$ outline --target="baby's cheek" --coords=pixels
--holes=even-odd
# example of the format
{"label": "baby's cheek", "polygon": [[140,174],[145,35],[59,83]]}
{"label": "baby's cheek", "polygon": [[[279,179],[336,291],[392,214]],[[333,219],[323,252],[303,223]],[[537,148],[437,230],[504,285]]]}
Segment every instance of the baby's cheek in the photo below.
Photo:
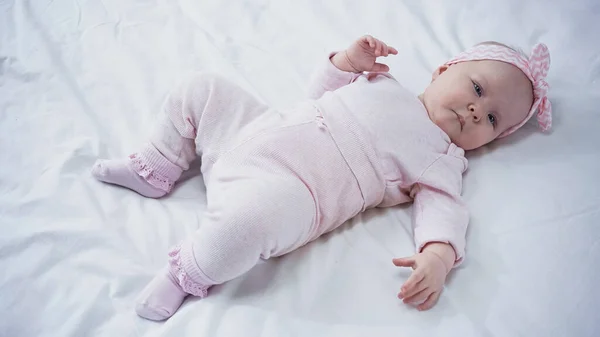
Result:
{"label": "baby's cheek", "polygon": [[489,143],[496,139],[496,136],[494,131],[485,130],[479,134],[477,140],[477,147],[480,147]]}
{"label": "baby's cheek", "polygon": [[469,92],[457,86],[453,90],[453,97],[456,102],[464,102],[464,106],[468,105],[469,101],[471,100],[470,97]]}

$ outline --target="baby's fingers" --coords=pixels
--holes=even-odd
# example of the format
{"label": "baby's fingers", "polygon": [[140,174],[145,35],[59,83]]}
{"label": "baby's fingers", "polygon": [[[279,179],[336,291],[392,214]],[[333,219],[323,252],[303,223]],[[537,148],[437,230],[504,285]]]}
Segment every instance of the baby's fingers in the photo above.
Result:
{"label": "baby's fingers", "polygon": [[376,41],[373,37],[369,35],[364,35],[362,39],[363,41],[367,42],[368,45],[370,49],[374,49],[376,46]]}
{"label": "baby's fingers", "polygon": [[432,292],[431,290],[427,288],[428,289],[424,289],[417,293],[412,296],[408,297],[403,300],[404,303],[410,303],[412,304],[424,302],[431,294]]}
{"label": "baby's fingers", "polygon": [[382,49],[381,50],[380,56],[382,56],[386,57],[390,54],[397,54],[397,50],[396,49],[392,47],[387,45],[385,42],[381,41],[379,41],[381,45]]}
{"label": "baby's fingers", "polygon": [[371,72],[388,72],[390,67],[384,64],[379,63],[375,63],[370,71]]}
{"label": "baby's fingers", "polygon": [[421,311],[430,309],[431,308],[436,304],[440,296],[441,292],[441,290],[439,291],[433,292],[427,299],[426,301],[418,306],[417,309]]}
{"label": "baby's fingers", "polygon": [[382,56],[386,57],[390,54],[396,55],[398,52],[394,47],[390,46],[388,46],[385,42],[376,39],[380,47],[380,48],[377,53],[376,51],[376,56]]}
{"label": "baby's fingers", "polygon": [[407,299],[428,288],[427,281],[424,279],[419,282],[413,287],[409,289],[403,290],[401,290],[400,294],[397,296],[402,299]]}
{"label": "baby's fingers", "polygon": [[375,47],[373,52],[375,57],[378,57],[382,55],[382,48],[381,41],[375,39]]}
{"label": "baby's fingers", "polygon": [[401,288],[401,294],[405,294],[413,291],[414,289],[421,280],[423,280],[424,276],[421,272],[417,271],[416,271],[411,274],[411,275],[407,281],[405,282]]}
{"label": "baby's fingers", "polygon": [[416,266],[416,260],[413,255],[412,257],[400,258],[394,258],[392,261],[395,266],[402,267],[412,267],[414,270]]}

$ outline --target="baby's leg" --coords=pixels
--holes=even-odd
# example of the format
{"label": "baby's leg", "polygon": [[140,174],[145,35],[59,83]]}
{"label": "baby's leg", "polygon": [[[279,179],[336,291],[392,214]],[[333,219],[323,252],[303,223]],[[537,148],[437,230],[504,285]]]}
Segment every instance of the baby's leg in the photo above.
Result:
{"label": "baby's leg", "polygon": [[[243,274],[252,268],[259,260],[284,254],[305,244],[308,239],[316,214],[314,200],[305,185],[296,177],[257,177],[234,181],[226,179],[209,185],[207,210],[197,232],[171,251],[169,267],[160,272],[144,290],[138,299],[136,310],[140,316],[153,320],[166,319],[175,313],[187,294],[205,297],[207,290],[211,285],[224,283]],[[240,176],[247,176],[245,172],[240,172]]]}
{"label": "baby's leg", "polygon": [[190,111],[190,102],[186,102],[186,93],[189,89],[189,83],[184,82],[172,91],[164,104],[162,109],[163,113],[148,143],[139,151],[124,159],[110,160],[97,160],[92,169],[92,175],[100,181],[125,187],[130,189],[144,196],[152,198],[159,198],[170,192],[174,184],[195,157],[195,126],[181,120],[188,117],[184,111],[198,114],[202,113],[202,108],[197,111]]}
{"label": "baby's leg", "polygon": [[116,160],[98,160],[92,169],[92,175],[101,181],[126,187],[148,197],[157,198],[169,193],[174,184],[195,158],[197,153],[202,155],[203,171],[208,171],[223,151],[227,150],[227,144],[231,139],[239,134],[241,129],[266,112],[268,108],[256,100],[253,96],[234,84],[218,76],[208,73],[194,75],[171,92],[163,107],[163,115],[160,122],[147,145],[138,152],[124,159]]}

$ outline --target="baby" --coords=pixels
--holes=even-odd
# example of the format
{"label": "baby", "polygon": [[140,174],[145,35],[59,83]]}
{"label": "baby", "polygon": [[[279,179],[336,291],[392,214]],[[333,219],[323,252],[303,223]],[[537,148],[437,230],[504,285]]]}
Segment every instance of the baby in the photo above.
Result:
{"label": "baby", "polygon": [[201,159],[201,168],[207,191],[207,207],[198,230],[170,251],[168,263],[143,290],[136,304],[137,314],[151,320],[162,320],[174,315],[187,295],[205,297],[209,288],[240,276],[264,259],[289,253],[339,226],[359,213],[374,207],[387,207],[413,201],[415,256],[392,259],[396,266],[413,268],[412,274],[402,286],[398,297],[422,310],[430,309],[438,301],[448,272],[464,260],[465,236],[469,218],[467,208],[461,200],[462,176],[468,165],[463,151],[475,149],[517,130],[535,113],[542,130],[551,127],[551,107],[546,95],[548,85],[544,80],[549,68],[549,52],[544,44],[536,44],[530,57],[505,45],[493,42],[482,43],[460,54],[433,71],[431,85],[417,98],[387,73],[388,67],[375,61],[379,57],[397,54],[397,50],[370,36],[363,36],[344,51],[331,54],[316,73],[310,86],[310,99],[283,113],[266,106],[234,84],[212,74],[200,74],[183,83],[170,94],[164,106],[162,120],[146,146],[124,160],[97,160],[91,172],[100,181],[126,187],[146,197],[159,198],[168,194],[182,173],[198,155]]}

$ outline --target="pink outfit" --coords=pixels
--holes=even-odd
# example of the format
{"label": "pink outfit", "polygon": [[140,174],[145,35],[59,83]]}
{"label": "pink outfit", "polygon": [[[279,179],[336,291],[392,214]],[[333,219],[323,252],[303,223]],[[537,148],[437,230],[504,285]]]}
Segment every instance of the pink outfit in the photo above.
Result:
{"label": "pink outfit", "polygon": [[[137,313],[151,319],[163,319],[172,315],[184,297],[163,301],[159,298],[175,283],[186,293],[204,297],[209,286],[236,278],[253,267],[259,260],[287,253],[334,229],[364,210],[375,207],[387,207],[414,200],[415,243],[419,251],[427,242],[438,241],[450,243],[455,248],[458,264],[464,256],[468,212],[460,197],[462,176],[467,167],[464,151],[451,143],[448,136],[430,120],[422,103],[387,73],[354,74],[341,71],[326,60],[313,79],[310,90],[311,100],[299,104],[292,110],[281,113],[262,104],[248,93],[220,77],[209,74],[195,76],[172,92],[164,107],[164,118],[145,149],[133,155],[124,174],[134,172],[145,179],[148,185],[142,188],[168,192],[196,155],[201,155],[201,169],[207,188],[207,208],[198,231],[171,251],[168,275],[159,275],[145,290]],[[116,183],[137,190],[139,182],[133,179],[131,184]],[[172,308],[156,308],[170,301]],[[97,176],[102,181],[114,181]],[[159,305],[153,304],[157,295]],[[152,287],[163,287],[155,292]]]}

